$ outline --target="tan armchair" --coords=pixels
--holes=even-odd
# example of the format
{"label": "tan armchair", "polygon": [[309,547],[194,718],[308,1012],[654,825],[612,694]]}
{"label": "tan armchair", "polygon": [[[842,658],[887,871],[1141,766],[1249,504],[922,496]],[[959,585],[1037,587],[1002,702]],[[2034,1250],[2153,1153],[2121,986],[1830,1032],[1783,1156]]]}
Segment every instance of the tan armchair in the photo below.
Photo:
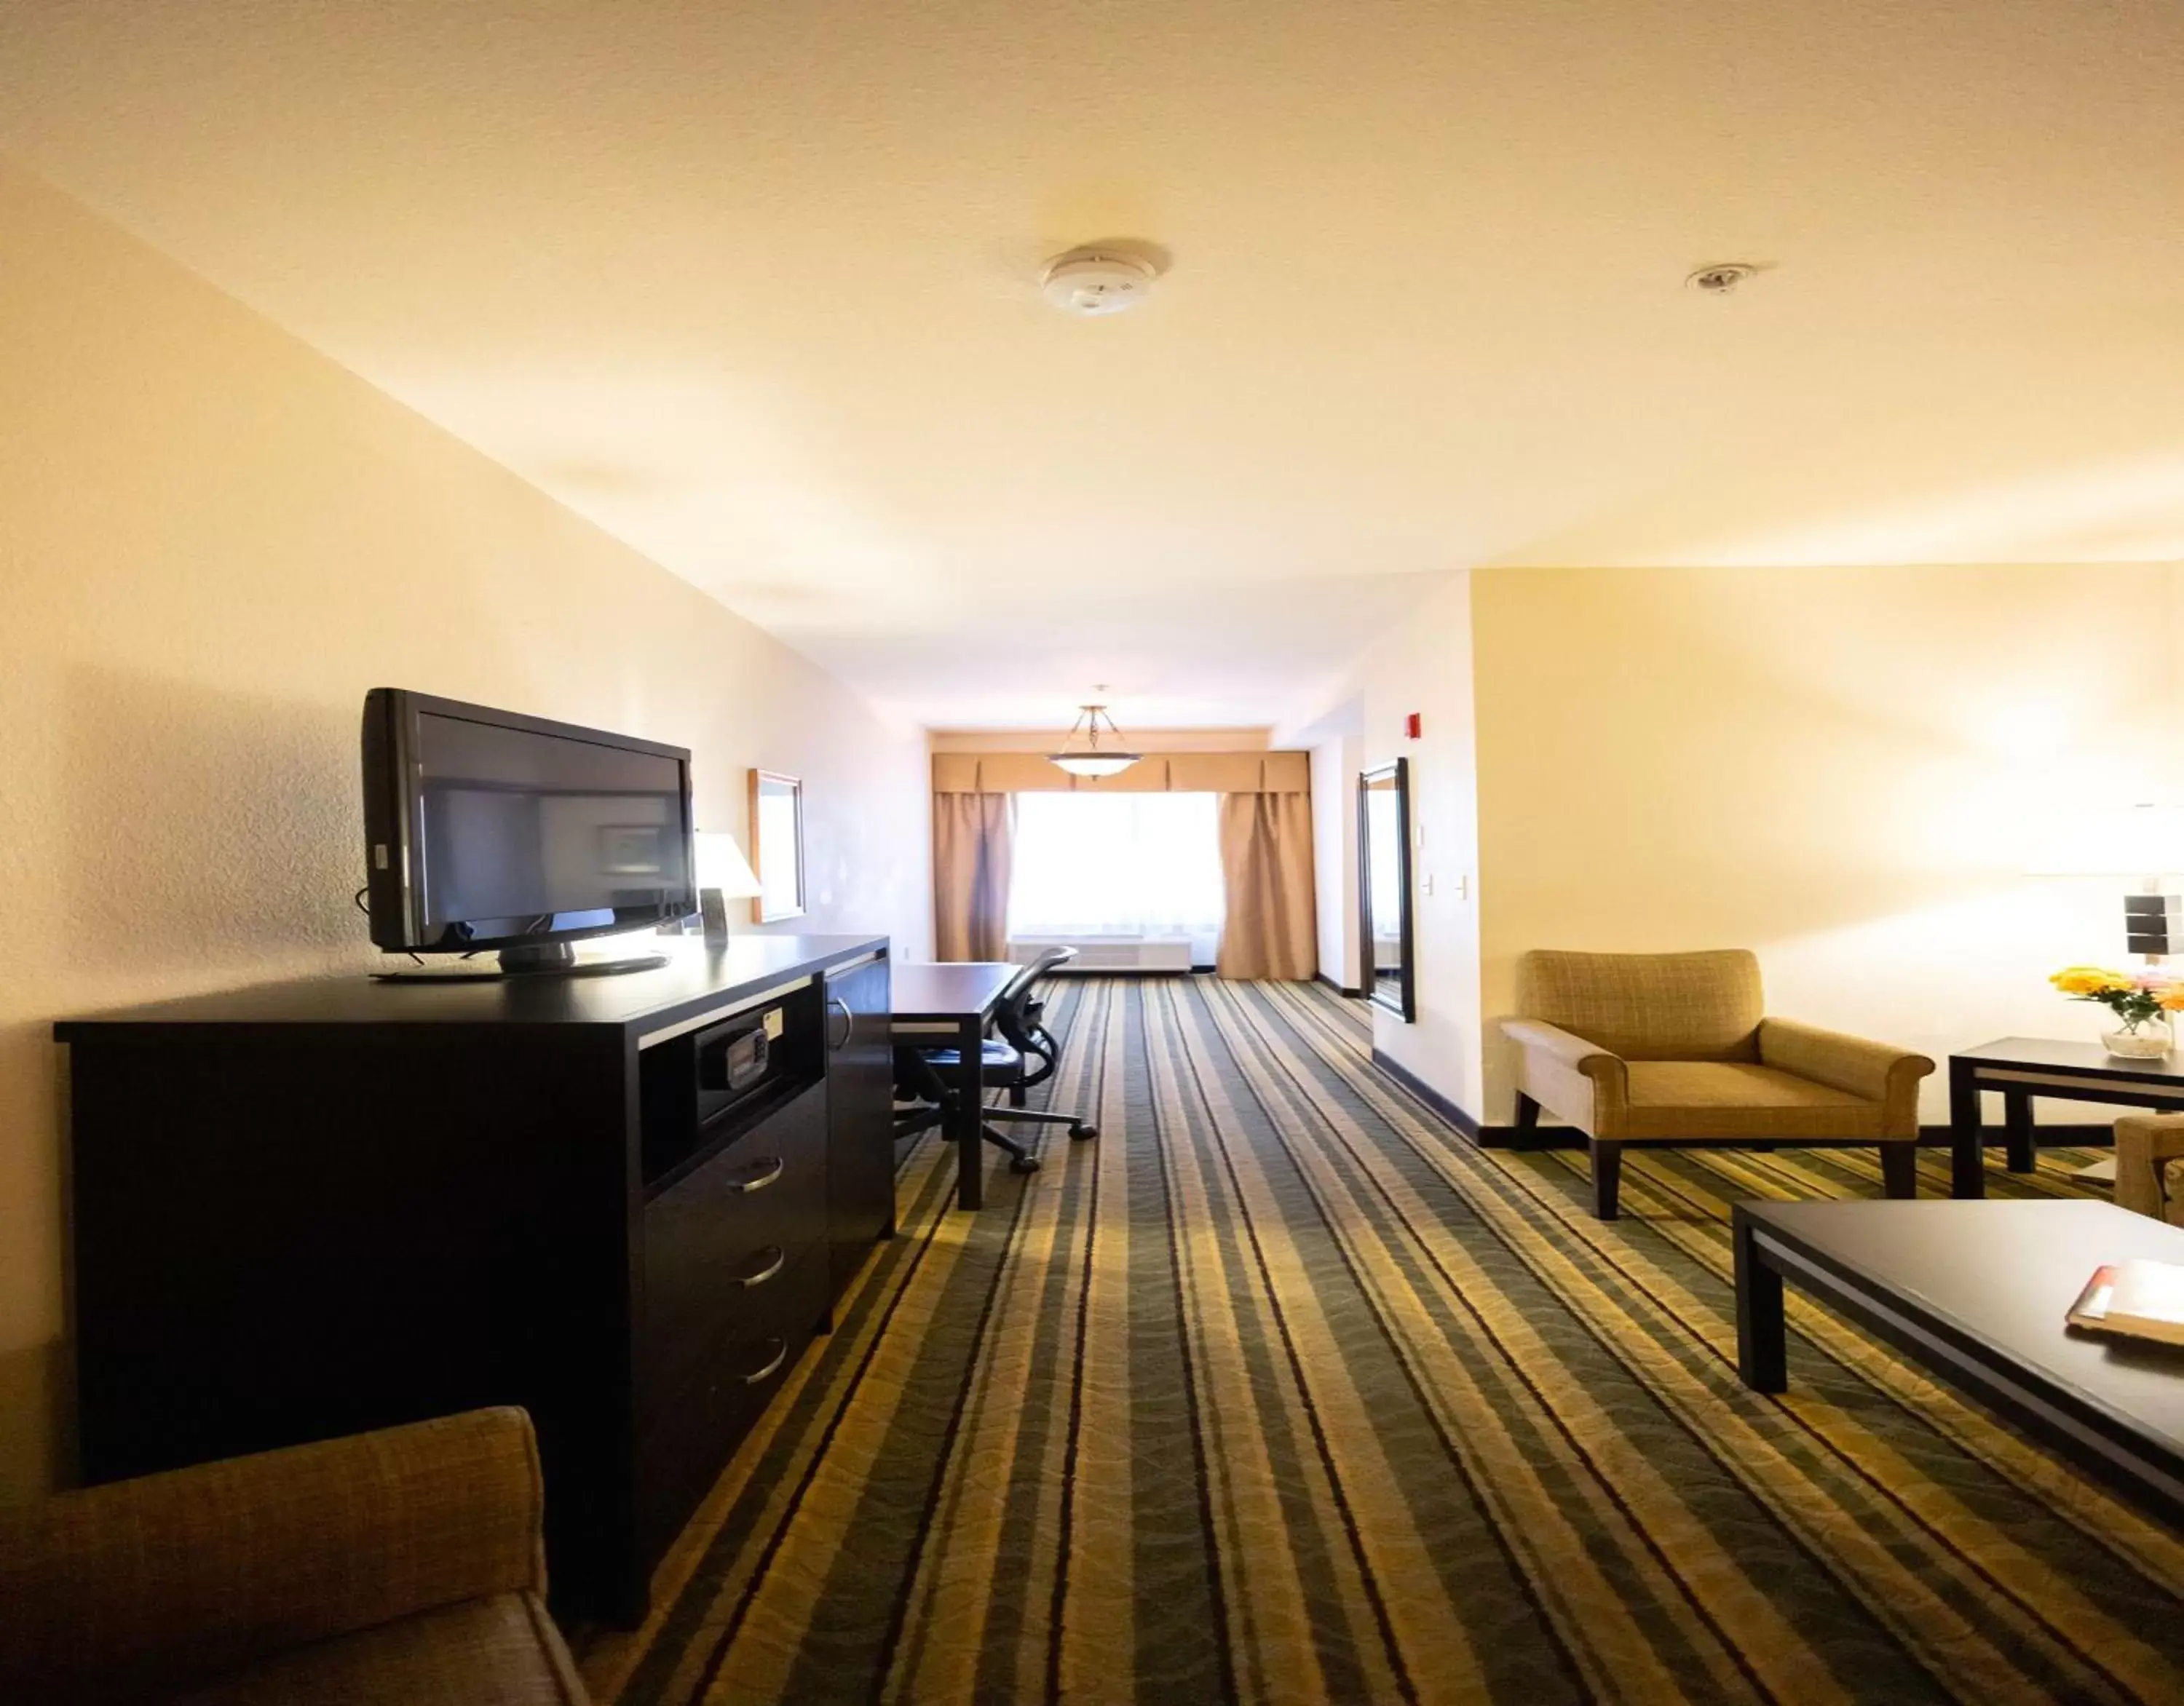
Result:
{"label": "tan armchair", "polygon": [[0,1514],[0,1700],[45,1703],[160,1701],[177,1706],[289,1706],[326,1700],[349,1706],[582,1706],[588,1698],[544,1607],[539,1470],[530,1423],[521,1409],[492,1409],[110,1484]]}
{"label": "tan armchair", "polygon": [[1503,1032],[1517,1047],[1517,1122],[1520,1131],[1535,1130],[1543,1107],[1586,1135],[1592,1153],[1596,1214],[1616,1218],[1622,1149],[1625,1144],[1733,1144],[1773,1141],[1868,1141],[1880,1144],[1886,1194],[1898,1198],[1915,1196],[1918,1081],[1936,1070],[1930,1058],[1764,1014],[1758,959],[1743,949],[1672,954],[1612,954],[1535,950],[1520,960],[1517,1018],[1503,1021]]}
{"label": "tan armchair", "polygon": [[2125,1116],[2115,1122],[2116,1168],[2114,1202],[2121,1208],[2184,1226],[2184,1114]]}

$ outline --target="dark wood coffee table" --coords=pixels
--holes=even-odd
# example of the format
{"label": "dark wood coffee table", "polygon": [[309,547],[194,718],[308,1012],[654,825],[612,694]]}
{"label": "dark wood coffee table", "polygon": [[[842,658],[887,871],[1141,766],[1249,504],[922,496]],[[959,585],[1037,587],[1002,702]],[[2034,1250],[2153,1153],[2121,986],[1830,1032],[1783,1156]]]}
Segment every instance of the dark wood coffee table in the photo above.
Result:
{"label": "dark wood coffee table", "polygon": [[1970,1391],[2080,1468],[2119,1485],[2137,1502],[2184,1525],[2184,1348],[2108,1339],[2066,1329],[2064,1316],[2098,1266],[2137,1258],[2184,1264],[2184,1230],[2098,1202],[1864,1201],[1733,1205],[1741,1376],[1749,1388],[1774,1393],[1787,1386],[1783,1283],[1786,1279],[1875,1332],[1925,1367]]}
{"label": "dark wood coffee table", "polygon": [[2184,1112],[2184,1057],[2131,1060],[2110,1055],[2098,1043],[2012,1036],[1950,1055],[1948,1067],[1953,1157],[1952,1196],[1978,1199],[1985,1193],[1984,1127],[1980,1092],[1997,1090],[2003,1098],[2008,1165],[2012,1171],[2030,1172],[2036,1164],[2032,1098],[2042,1096]]}

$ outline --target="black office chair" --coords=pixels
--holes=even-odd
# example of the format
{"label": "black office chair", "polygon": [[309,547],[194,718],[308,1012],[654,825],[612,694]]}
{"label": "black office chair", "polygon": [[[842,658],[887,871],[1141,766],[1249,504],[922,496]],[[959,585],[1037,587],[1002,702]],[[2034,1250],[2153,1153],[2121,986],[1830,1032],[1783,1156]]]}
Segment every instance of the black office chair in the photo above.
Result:
{"label": "black office chair", "polygon": [[[1041,1164],[1028,1145],[995,1129],[994,1120],[1067,1125],[1074,1140],[1096,1137],[1097,1127],[1075,1114],[1025,1108],[1028,1089],[1053,1075],[1058,1064],[1060,1044],[1043,1024],[1044,1003],[1034,993],[1039,979],[1077,956],[1074,947],[1048,948],[1011,981],[995,1011],[995,1026],[1002,1035],[983,1042],[981,1059],[984,1085],[1006,1091],[1010,1106],[985,1108],[981,1123],[983,1139],[1010,1153],[1011,1170],[1028,1175]],[[961,1062],[957,1048],[904,1047],[894,1051],[897,1096],[913,1104],[896,1117],[895,1135],[899,1140],[941,1124],[956,1108],[958,1092],[955,1075]]]}

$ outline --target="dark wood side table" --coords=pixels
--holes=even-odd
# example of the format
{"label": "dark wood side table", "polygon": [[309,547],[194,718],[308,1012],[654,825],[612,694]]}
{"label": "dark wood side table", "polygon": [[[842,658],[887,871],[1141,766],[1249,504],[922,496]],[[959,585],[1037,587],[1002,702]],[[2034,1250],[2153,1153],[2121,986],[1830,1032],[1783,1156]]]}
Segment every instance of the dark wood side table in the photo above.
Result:
{"label": "dark wood side table", "polygon": [[2184,1064],[2176,1055],[2150,1060],[2126,1059],[2110,1055],[2099,1044],[2010,1036],[1950,1055],[1948,1064],[1953,1159],[1953,1197],[1974,1199],[1985,1196],[1983,1149],[1986,1137],[1979,1092],[1988,1089],[2002,1092],[2005,1110],[2004,1135],[2010,1171],[2030,1172],[2036,1164],[2032,1098],[2041,1096],[2184,1112]]}
{"label": "dark wood side table", "polygon": [[1746,1386],[1764,1393],[1785,1391],[1788,1375],[1783,1289],[1786,1280],[1888,1341],[1910,1359],[1972,1392],[2085,1472],[2108,1480],[2173,1522],[2184,1522],[2184,1348],[2108,1339],[2068,1329],[2064,1317],[2097,1267],[2137,1258],[2184,1264],[2184,1230],[2100,1202],[1741,1202],[1733,1206],[1740,1375]]}
{"label": "dark wood side table", "polygon": [[974,1212],[983,1205],[983,1041],[1003,995],[1024,968],[1009,962],[897,963],[891,987],[891,1036],[898,1044],[953,1047],[960,1052],[959,1103],[944,1128],[958,1148],[957,1206]]}

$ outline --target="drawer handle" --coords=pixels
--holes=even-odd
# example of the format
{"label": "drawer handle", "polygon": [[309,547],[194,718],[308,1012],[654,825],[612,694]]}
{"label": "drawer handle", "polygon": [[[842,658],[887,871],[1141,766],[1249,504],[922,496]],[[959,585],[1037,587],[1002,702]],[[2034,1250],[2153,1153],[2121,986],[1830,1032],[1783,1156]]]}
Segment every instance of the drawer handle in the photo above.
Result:
{"label": "drawer handle", "polygon": [[755,1385],[761,1383],[777,1372],[785,1362],[788,1353],[788,1344],[786,1339],[777,1337],[772,1340],[779,1348],[774,1355],[763,1367],[753,1373],[742,1376],[744,1385]]}
{"label": "drawer handle", "polygon": [[844,1021],[840,1041],[829,1041],[830,1050],[838,1050],[850,1042],[855,1031],[855,1015],[846,1003],[838,997],[828,997],[827,1005],[830,1010],[838,1010]]}
{"label": "drawer handle", "polygon": [[782,1247],[769,1247],[769,1250],[761,1250],[761,1257],[770,1253],[771,1260],[755,1271],[730,1276],[730,1283],[741,1287],[752,1288],[763,1285],[780,1273],[785,1264],[787,1251]]}
{"label": "drawer handle", "polygon": [[[728,1188],[738,1193],[748,1193],[764,1189],[777,1181],[784,1170],[785,1161],[777,1156],[766,1162],[755,1163],[753,1173],[741,1180],[731,1181]],[[768,1166],[771,1171],[758,1171],[755,1170]]]}

